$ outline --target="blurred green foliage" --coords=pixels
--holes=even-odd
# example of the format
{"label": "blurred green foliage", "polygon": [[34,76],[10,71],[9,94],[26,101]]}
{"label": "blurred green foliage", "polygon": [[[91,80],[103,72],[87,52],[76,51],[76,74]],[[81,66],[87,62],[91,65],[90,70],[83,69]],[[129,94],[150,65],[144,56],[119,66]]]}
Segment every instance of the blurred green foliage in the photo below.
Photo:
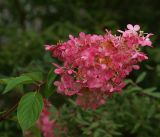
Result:
{"label": "blurred green foliage", "polygon": [[[138,90],[131,91],[129,86],[121,95],[116,95],[111,98],[109,98],[107,103],[103,106],[95,110],[83,110],[75,105],[72,101],[66,105],[65,105],[58,111],[62,112],[56,118],[59,124],[67,128],[67,132],[60,136],[75,137],[80,137],[78,136],[87,137],[149,137],[153,136],[158,137],[160,132],[160,125],[158,124],[160,121],[160,99],[159,101],[149,96],[142,95]],[[62,133],[62,131],[57,131],[57,133]]]}
{"label": "blurred green foliage", "polygon": [[[68,129],[68,137],[115,137],[119,136],[126,137],[159,137],[160,133],[160,110],[159,99],[155,97],[160,89],[160,55],[159,38],[160,27],[159,23],[160,11],[159,7],[160,1],[158,0],[136,0],[132,1],[126,0],[81,0],[77,1],[71,0],[39,0],[35,1],[31,0],[1,0],[0,3],[0,77],[12,76],[16,76],[25,72],[38,71],[49,72],[51,66],[50,63],[52,60],[44,50],[44,45],[49,43],[54,44],[61,40],[63,41],[67,39],[69,34],[78,35],[79,32],[83,31],[87,33],[104,33],[105,29],[109,29],[116,33],[116,29],[122,29],[129,23],[136,24],[140,24],[145,32],[150,32],[154,33],[153,39],[153,48],[143,49],[149,54],[149,60],[145,62],[141,65],[141,70],[135,71],[130,75],[129,79],[136,81],[137,77],[144,71],[146,76],[142,80],[139,78],[141,82],[139,83],[140,89],[132,83],[133,85],[126,87],[122,94],[109,98],[107,104],[97,110],[89,110],[85,111],[74,105],[74,103],[68,103],[67,99],[56,94],[51,100],[58,110],[60,110],[62,113],[57,120],[60,124],[65,125]],[[9,120],[0,122],[0,137],[13,137],[16,135],[20,137],[22,134],[17,124],[11,120]],[[6,96],[0,95],[0,110],[4,110],[11,107],[19,98],[24,93],[18,92],[10,93]],[[154,93],[148,92],[152,97],[140,94],[142,91],[149,92],[144,89],[152,88],[149,87],[155,87],[156,91]],[[0,87],[1,90],[4,87]]]}

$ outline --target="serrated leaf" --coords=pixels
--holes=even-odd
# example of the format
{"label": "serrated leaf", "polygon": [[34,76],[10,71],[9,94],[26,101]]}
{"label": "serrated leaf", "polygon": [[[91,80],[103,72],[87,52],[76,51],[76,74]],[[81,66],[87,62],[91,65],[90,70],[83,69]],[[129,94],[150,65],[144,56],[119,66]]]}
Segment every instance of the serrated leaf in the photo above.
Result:
{"label": "serrated leaf", "polygon": [[136,83],[139,83],[143,81],[146,75],[146,72],[143,72],[143,73],[139,75],[140,76],[136,79]]}
{"label": "serrated leaf", "polygon": [[38,119],[43,107],[43,100],[42,96],[39,93],[33,92],[27,94],[22,97],[18,106],[17,113],[17,117],[20,125],[23,131],[28,129],[34,125],[34,124],[37,120]]}
{"label": "serrated leaf", "polygon": [[17,77],[13,78],[7,80],[9,81],[6,81],[7,85],[3,93],[3,94],[8,92],[21,84],[32,83],[33,81],[30,77],[26,76],[18,76],[20,77]]}

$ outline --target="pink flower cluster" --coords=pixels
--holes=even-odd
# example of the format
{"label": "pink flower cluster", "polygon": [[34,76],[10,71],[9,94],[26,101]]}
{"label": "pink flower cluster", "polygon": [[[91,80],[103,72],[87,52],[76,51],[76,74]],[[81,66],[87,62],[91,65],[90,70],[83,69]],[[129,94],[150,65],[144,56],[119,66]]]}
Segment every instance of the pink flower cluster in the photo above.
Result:
{"label": "pink flower cluster", "polygon": [[52,120],[49,119],[50,115],[49,109],[51,104],[46,100],[44,100],[44,107],[39,118],[38,122],[38,126],[42,132],[44,137],[55,137],[55,136],[53,131],[55,126],[55,122],[56,121]]}
{"label": "pink flower cluster", "polygon": [[81,32],[78,37],[69,36],[70,39],[66,42],[55,45],[46,45],[46,50],[49,50],[52,54],[52,56],[57,58],[63,62],[63,65],[60,65],[53,63],[54,66],[56,66],[55,73],[60,75],[60,80],[53,83],[57,86],[57,92],[70,96],[77,95],[76,103],[86,108],[96,108],[101,105],[105,103],[105,98],[115,92],[120,92],[125,85],[124,80],[129,73],[134,69],[139,69],[138,63],[149,58],[142,52],[140,52],[140,47],[147,46],[151,46],[151,42],[149,38],[152,34],[147,34],[146,37],[142,31],[140,31],[140,25],[131,26],[133,25],[129,24],[128,23],[126,31],[117,30],[122,34],[118,35],[113,35],[110,31],[106,31],[105,35],[87,34]]}

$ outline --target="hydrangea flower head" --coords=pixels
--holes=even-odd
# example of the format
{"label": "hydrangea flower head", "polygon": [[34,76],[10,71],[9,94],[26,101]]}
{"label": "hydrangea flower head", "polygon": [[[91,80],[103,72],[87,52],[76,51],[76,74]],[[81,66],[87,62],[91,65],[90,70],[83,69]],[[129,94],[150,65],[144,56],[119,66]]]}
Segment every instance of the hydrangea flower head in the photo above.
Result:
{"label": "hydrangea flower head", "polygon": [[60,80],[54,82],[54,85],[57,86],[57,92],[63,94],[70,96],[77,95],[76,103],[86,108],[96,108],[101,105],[105,103],[106,97],[113,94],[115,92],[120,92],[125,85],[124,80],[131,71],[135,69],[139,69],[138,63],[149,58],[142,52],[140,52],[140,48],[144,46],[151,46],[152,43],[149,38],[153,34],[147,34],[145,37],[140,30],[139,25],[132,26],[131,24],[128,24],[125,31],[118,30],[123,35],[113,35],[112,33],[107,31],[105,35],[87,34],[81,32],[77,38],[69,34],[69,40],[65,42],[54,45],[47,45],[45,49],[52,53],[52,56],[57,58],[64,63],[60,67],[60,65],[53,63],[54,66],[56,66],[55,73],[60,75]]}

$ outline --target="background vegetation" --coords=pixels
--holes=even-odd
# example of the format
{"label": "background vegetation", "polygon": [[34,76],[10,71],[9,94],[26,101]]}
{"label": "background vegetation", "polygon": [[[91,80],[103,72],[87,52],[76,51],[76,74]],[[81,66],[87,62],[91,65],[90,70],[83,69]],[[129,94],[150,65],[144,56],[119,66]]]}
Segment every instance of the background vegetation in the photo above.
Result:
{"label": "background vegetation", "polygon": [[[83,31],[87,33],[104,33],[105,29],[113,30],[116,34],[116,30],[123,28],[129,23],[134,24],[139,24],[145,32],[150,32],[154,33],[153,42],[153,48],[143,49],[149,54],[149,60],[145,62],[141,65],[141,70],[135,71],[131,74],[127,81],[128,85],[121,94],[109,98],[107,104],[96,110],[89,110],[85,111],[75,105],[74,101],[58,95],[50,98],[50,100],[54,105],[53,110],[57,110],[62,113],[58,116],[53,112],[53,116],[60,125],[67,127],[67,134],[63,135],[63,132],[55,131],[62,136],[75,137],[156,137],[160,136],[160,98],[159,94],[160,88],[160,53],[159,38],[160,27],[159,23],[160,17],[159,0],[135,0],[133,1],[125,0],[59,0],[2,0],[0,2],[0,78],[11,76],[18,76],[23,73],[40,70],[45,73],[49,72],[51,66],[50,63],[52,61],[48,54],[44,50],[44,45],[48,43],[56,44],[59,40],[63,41],[67,39],[69,34],[78,35],[79,32]],[[9,117],[9,119],[0,122],[0,137],[21,137],[22,133],[14,117]],[[16,90],[6,95],[0,95],[0,110],[1,112],[12,107],[27,90],[34,87],[24,87],[24,90]],[[0,92],[4,88],[0,85]]]}

